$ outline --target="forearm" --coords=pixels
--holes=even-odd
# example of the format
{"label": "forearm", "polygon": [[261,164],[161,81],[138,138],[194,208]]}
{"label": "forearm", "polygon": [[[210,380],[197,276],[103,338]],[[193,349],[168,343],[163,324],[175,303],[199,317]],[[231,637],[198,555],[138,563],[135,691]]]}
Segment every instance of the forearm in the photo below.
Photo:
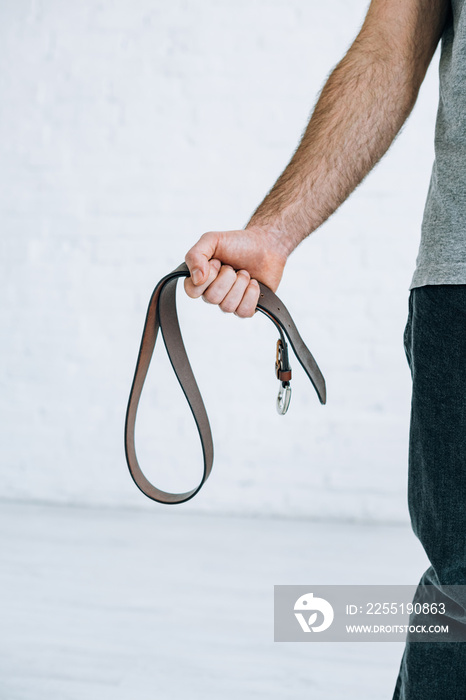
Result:
{"label": "forearm", "polygon": [[254,214],[245,229],[230,231],[212,231],[204,234],[185,256],[191,275],[185,282],[186,293],[195,298],[199,296],[227,311],[244,317],[254,315],[259,297],[259,281],[276,291],[289,254],[308,235],[324,222],[350,194],[387,150],[413,107],[418,91],[441,35],[450,6],[450,0],[372,0],[362,28],[351,48],[332,73],[321,94],[302,139],[288,166]]}
{"label": "forearm", "polygon": [[[256,210],[247,227],[265,229],[273,234],[287,255],[308,235],[321,225],[353,191],[384,154],[396,136],[411,111],[431,55],[417,57],[394,46],[384,46],[380,38],[364,28],[346,55],[331,74],[322,92],[300,143],[290,162],[270,192]],[[440,21],[432,43],[431,54],[438,40]]]}

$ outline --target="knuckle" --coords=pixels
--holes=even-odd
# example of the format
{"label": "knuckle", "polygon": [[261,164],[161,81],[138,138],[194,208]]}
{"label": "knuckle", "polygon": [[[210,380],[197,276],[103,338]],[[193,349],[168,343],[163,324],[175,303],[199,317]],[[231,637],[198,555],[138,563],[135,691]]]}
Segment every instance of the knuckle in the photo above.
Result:
{"label": "knuckle", "polygon": [[215,290],[209,287],[204,293],[203,296],[204,300],[211,304],[220,304],[218,303],[222,301],[223,296],[222,298]]}
{"label": "knuckle", "polygon": [[239,306],[236,312],[236,315],[241,318],[246,318],[250,316],[248,309],[243,306]]}
{"label": "knuckle", "polygon": [[202,296],[203,300],[207,302],[208,303],[216,303],[213,301],[211,289],[210,291],[209,289],[205,291]]}
{"label": "knuckle", "polygon": [[222,264],[221,271],[222,276],[233,281],[237,280],[236,279],[236,273],[232,266],[228,264]]}
{"label": "knuckle", "polygon": [[212,239],[212,235],[210,232],[206,232],[201,235],[196,245],[200,245],[202,247],[208,246]]}
{"label": "knuckle", "polygon": [[219,305],[220,309],[226,313],[231,313],[235,311],[235,305],[230,302],[223,300]]}
{"label": "knuckle", "polygon": [[259,284],[257,283],[253,285],[251,283],[249,288],[251,296],[252,303],[256,306],[260,296],[260,291]]}

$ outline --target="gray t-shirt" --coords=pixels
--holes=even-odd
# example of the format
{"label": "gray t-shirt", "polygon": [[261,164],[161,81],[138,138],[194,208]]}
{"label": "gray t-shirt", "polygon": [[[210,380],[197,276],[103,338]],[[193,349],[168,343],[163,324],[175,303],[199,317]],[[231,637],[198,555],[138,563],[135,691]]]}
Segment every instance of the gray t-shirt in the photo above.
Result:
{"label": "gray t-shirt", "polygon": [[442,36],[441,56],[439,65],[440,91],[435,136],[435,157],[422,225],[421,241],[414,275],[409,289],[430,284],[466,284],[466,0],[451,0],[452,12]]}

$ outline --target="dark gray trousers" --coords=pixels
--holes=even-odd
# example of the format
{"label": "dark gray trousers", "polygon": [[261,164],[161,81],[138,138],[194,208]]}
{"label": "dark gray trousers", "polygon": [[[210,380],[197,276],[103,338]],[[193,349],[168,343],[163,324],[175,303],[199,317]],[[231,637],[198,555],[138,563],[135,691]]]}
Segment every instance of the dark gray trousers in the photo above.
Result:
{"label": "dark gray trousers", "polygon": [[[429,584],[438,587],[440,601],[443,586],[466,585],[466,285],[430,285],[413,289],[410,293],[408,318],[404,335],[405,349],[413,381],[409,452],[408,501],[413,531],[423,545],[431,565],[421,578],[420,584]],[[408,638],[402,659],[393,700],[466,700],[466,642],[412,642]],[[436,623],[464,626],[466,640],[466,600],[460,599],[458,603],[456,618],[436,618]]]}

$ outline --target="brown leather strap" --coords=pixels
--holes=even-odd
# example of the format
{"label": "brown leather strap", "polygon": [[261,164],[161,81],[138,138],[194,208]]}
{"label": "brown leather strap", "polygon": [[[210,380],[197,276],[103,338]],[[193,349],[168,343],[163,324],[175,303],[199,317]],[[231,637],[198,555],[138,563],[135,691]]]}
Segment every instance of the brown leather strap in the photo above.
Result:
{"label": "brown leather strap", "polygon": [[[125,449],[128,466],[132,477],[139,489],[148,497],[159,502],[169,504],[182,503],[192,498],[201,488],[210,474],[213,462],[213,442],[207,413],[184,347],[176,310],[176,286],[179,278],[189,276],[189,271],[185,262],[158,283],[150,299],[132,386],[128,403],[125,426]],[[135,445],[135,425],[138,405],[160,327],[169,359],[191,409],[199,434],[203,452],[204,470],[200,484],[192,490],[182,493],[170,493],[159,489],[149,482],[141,470],[137,459]],[[290,315],[283,303],[268,287],[260,283],[260,296],[257,309],[269,317],[278,329],[282,343],[286,346],[284,335],[287,337],[297,357],[311,381],[322,404],[326,403],[326,392],[325,381],[312,355],[302,340]],[[288,377],[288,367],[282,377]]]}

